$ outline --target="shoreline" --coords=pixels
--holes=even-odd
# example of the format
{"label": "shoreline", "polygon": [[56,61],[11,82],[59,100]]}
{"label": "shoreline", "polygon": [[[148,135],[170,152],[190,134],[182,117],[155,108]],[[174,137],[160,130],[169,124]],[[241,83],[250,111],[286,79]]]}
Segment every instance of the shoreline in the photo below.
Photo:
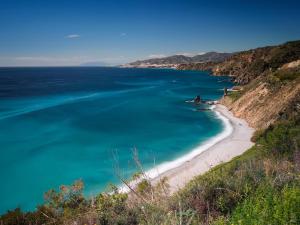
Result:
{"label": "shoreline", "polygon": [[159,172],[159,167],[151,170],[155,169],[158,171],[157,175],[151,179],[152,184],[155,184],[163,178],[166,177],[170,188],[170,195],[181,189],[196,176],[201,175],[218,165],[229,161],[235,157],[242,154],[254,145],[254,143],[250,141],[255,129],[250,127],[246,121],[236,117],[223,105],[217,104],[215,108],[213,109],[217,115],[223,122],[225,126],[225,130],[220,134],[215,137],[215,140],[210,140],[196,148],[196,149],[180,158],[184,158],[198,149],[198,154],[197,154],[179,165],[162,172]]}
{"label": "shoreline", "polygon": [[[196,176],[203,174],[219,164],[230,161],[233,158],[242,154],[255,144],[251,142],[251,138],[255,130],[249,126],[245,120],[235,117],[224,105],[218,104],[212,109],[216,115],[223,123],[225,129],[220,133],[201,144],[190,152],[174,160],[160,164],[146,171],[146,177],[150,179],[151,183],[154,185],[160,181],[161,179],[166,177],[169,185],[170,195],[182,188]],[[120,191],[129,193],[131,191],[125,186],[121,184]],[[130,185],[133,187],[140,182],[140,178],[131,182]]]}

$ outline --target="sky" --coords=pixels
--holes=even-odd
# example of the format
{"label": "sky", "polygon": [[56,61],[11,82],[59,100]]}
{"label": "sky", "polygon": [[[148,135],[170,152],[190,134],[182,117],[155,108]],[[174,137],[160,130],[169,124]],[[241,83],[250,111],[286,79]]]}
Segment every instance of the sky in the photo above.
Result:
{"label": "sky", "polygon": [[227,52],[234,52],[269,45],[275,45],[288,41],[300,39],[300,1],[290,0],[280,1],[212,0],[208,1],[198,0],[95,0],[0,0],[0,66],[69,66],[93,63],[102,63],[106,65],[116,65],[141,59],[179,54],[191,55],[210,51]]}

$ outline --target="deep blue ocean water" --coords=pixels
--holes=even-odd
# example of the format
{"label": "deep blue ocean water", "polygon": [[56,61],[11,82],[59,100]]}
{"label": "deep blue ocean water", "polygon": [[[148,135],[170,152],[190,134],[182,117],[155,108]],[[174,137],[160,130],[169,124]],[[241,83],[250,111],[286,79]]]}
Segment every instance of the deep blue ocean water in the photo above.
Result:
{"label": "deep blue ocean water", "polygon": [[184,101],[198,95],[205,99],[217,99],[222,96],[224,86],[230,87],[231,83],[226,78],[209,76],[208,72],[180,71],[168,69],[136,69],[68,67],[64,68],[0,68],[0,177],[1,181],[0,190],[0,213],[19,206],[26,210],[33,209],[37,203],[43,203],[43,193],[52,188],[57,188],[62,184],[71,184],[74,180],[81,179],[85,182],[85,195],[95,194],[103,190],[110,182],[119,184],[113,168],[116,163],[113,156],[117,156],[118,163],[125,175],[129,176],[136,171],[132,157],[132,149],[136,146],[141,161],[147,170],[158,164],[178,158],[210,138],[221,132],[223,128],[222,121],[211,111],[197,111],[197,107]]}

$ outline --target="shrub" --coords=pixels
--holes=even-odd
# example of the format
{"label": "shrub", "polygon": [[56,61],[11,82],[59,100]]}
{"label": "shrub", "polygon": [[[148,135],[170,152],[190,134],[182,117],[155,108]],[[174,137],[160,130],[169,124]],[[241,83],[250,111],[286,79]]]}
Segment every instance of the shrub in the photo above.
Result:
{"label": "shrub", "polygon": [[280,121],[282,122],[278,123],[274,126],[270,126],[265,132],[258,142],[266,147],[269,153],[270,152],[277,154],[289,154],[298,149],[300,144],[300,125],[295,121]]}
{"label": "shrub", "polygon": [[245,201],[238,205],[236,209],[233,212],[228,224],[263,224],[285,225],[288,224],[300,224],[300,188],[295,186],[293,187],[286,187],[279,191],[273,188],[269,185],[263,185],[249,198],[245,199]]}
{"label": "shrub", "polygon": [[300,77],[300,73],[299,69],[297,70],[279,70],[273,75],[276,77],[281,81],[291,81],[296,79]]}
{"label": "shrub", "polygon": [[128,197],[128,195],[127,194],[119,193],[115,193],[111,194],[101,193],[96,198],[95,204],[95,208],[97,212],[96,217],[99,224],[125,224],[123,225],[130,224],[137,224],[137,211],[133,210],[128,207],[126,202]]}
{"label": "shrub", "polygon": [[150,192],[151,190],[151,186],[150,182],[146,179],[143,179],[142,181],[138,183],[137,188],[137,192],[141,194],[146,194]]}
{"label": "shrub", "polygon": [[263,130],[256,130],[251,138],[252,143],[253,142],[256,142],[261,138],[265,131]]}
{"label": "shrub", "polygon": [[229,97],[234,101],[235,101],[241,97],[242,95],[241,91],[232,91],[228,93],[227,96]]}

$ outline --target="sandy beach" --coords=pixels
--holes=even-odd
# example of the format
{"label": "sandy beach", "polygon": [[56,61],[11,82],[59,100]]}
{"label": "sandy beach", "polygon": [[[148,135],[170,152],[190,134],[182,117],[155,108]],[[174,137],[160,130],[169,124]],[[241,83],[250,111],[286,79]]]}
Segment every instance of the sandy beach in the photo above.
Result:
{"label": "sandy beach", "polygon": [[204,150],[200,153],[191,159],[184,162],[180,165],[172,169],[165,171],[151,181],[155,184],[158,181],[163,177],[167,177],[170,186],[170,190],[171,194],[178,190],[182,188],[191,180],[196,176],[203,174],[209,170],[213,167],[221,163],[230,161],[233,158],[242,154],[252,146],[255,144],[250,140],[253,134],[254,129],[250,127],[245,120],[235,117],[225,106],[218,104],[214,109],[219,116],[223,118],[224,121],[230,124],[229,131],[225,135],[226,137],[221,139],[211,146]]}

